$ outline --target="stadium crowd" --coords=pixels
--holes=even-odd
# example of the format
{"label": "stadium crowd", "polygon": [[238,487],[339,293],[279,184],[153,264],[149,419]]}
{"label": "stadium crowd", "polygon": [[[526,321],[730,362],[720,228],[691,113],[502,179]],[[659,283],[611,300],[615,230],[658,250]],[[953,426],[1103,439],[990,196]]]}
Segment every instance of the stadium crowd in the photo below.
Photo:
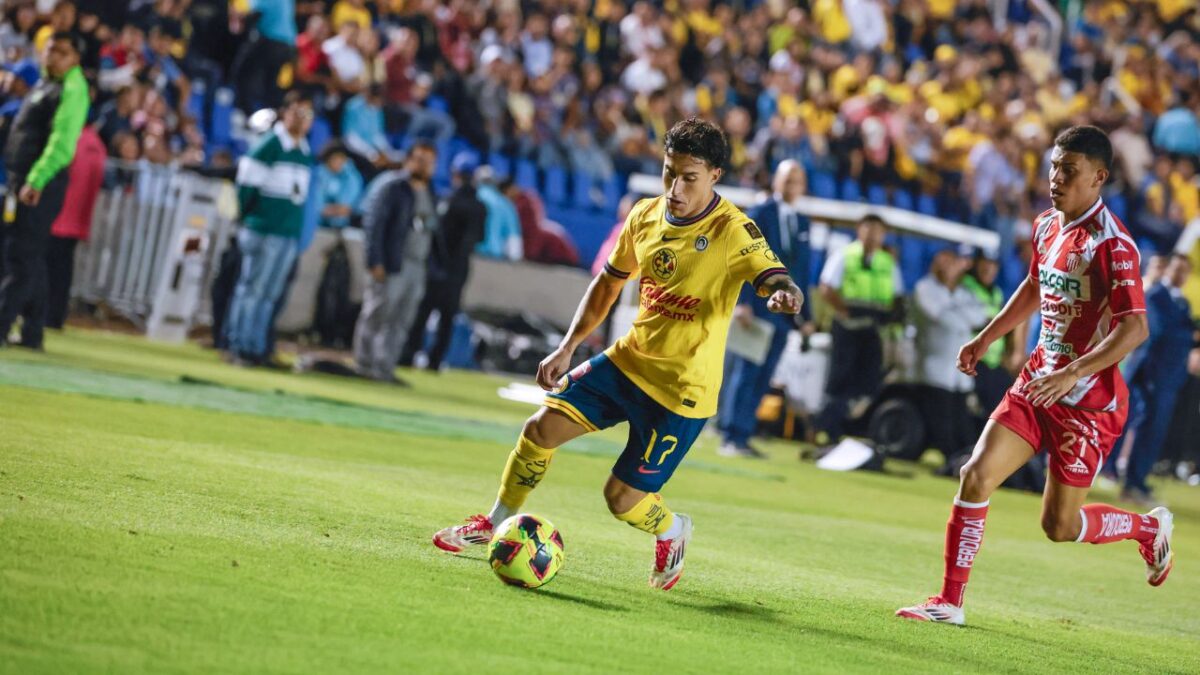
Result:
{"label": "stadium crowd", "polygon": [[307,141],[317,158],[306,228],[360,226],[372,179],[403,169],[414,146],[432,150],[429,184],[438,197],[473,183],[487,214],[476,252],[494,257],[576,265],[590,255],[597,223],[612,223],[629,174],[660,172],[661,141],[671,124],[690,115],[718,121],[728,133],[731,152],[723,183],[768,191],[775,171],[787,159],[800,163],[805,191],[814,196],[892,205],[976,225],[1000,234],[1001,248],[982,257],[1000,262],[999,286],[1010,291],[1027,271],[1033,217],[1050,205],[1045,183],[1047,155],[1056,132],[1072,124],[1096,124],[1110,133],[1118,161],[1103,196],[1110,209],[1127,223],[1145,254],[1181,250],[1192,262],[1180,285],[1194,321],[1200,316],[1200,20],[1194,3],[1183,0],[1099,0],[1048,23],[1028,1],[944,0],[665,0],[490,0],[131,0],[4,0],[0,37],[0,143],[41,72],[40,55],[52,36],[69,31],[81,37],[80,64],[93,92],[89,123],[111,158],[129,163],[196,168],[233,177],[236,163],[255,143],[246,123],[259,108],[278,108],[290,91],[313,103]]}
{"label": "stadium crowd", "polygon": [[[1112,132],[1121,162],[1105,194],[1110,207],[1159,252],[1170,250],[1186,223],[1200,216],[1196,171],[1200,142],[1200,48],[1193,9],[1188,2],[1089,2],[1059,38],[1024,2],[1007,2],[1008,15],[996,18],[987,2],[849,0],[801,2],[636,1],[464,2],[339,0],[335,2],[161,0],[130,3],[8,0],[0,36],[7,71],[0,90],[9,111],[38,76],[37,53],[52,30],[77,29],[85,38],[84,70],[98,86],[96,122],[113,157],[223,167],[247,148],[236,132],[239,120],[260,107],[278,105],[284,90],[298,87],[316,100],[316,151],[332,136],[340,136],[363,180],[368,180],[418,138],[501,156],[534,162],[540,176],[566,168],[581,197],[615,212],[615,199],[605,200],[604,183],[637,171],[658,173],[659,142],[671,123],[690,114],[721,121],[733,145],[725,182],[764,189],[780,160],[796,157],[807,170],[812,195],[895,204],[1001,232],[1005,255],[1028,236],[1028,222],[1048,203],[1043,184],[1045,150],[1055,131],[1071,123],[1095,123]],[[231,114],[220,90],[227,85],[240,112]],[[450,150],[438,176],[445,188]],[[523,223],[535,238],[541,221]]]}

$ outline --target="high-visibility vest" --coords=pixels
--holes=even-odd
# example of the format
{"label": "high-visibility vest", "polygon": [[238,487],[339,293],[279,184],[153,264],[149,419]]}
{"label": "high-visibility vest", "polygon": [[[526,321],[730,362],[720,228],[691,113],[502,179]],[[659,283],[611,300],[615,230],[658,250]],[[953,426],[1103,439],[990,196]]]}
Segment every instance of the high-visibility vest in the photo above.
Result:
{"label": "high-visibility vest", "polygon": [[840,293],[845,302],[851,306],[868,306],[876,309],[887,310],[891,308],[895,297],[894,269],[895,261],[892,255],[885,250],[879,250],[872,254],[870,268],[864,266],[864,253],[862,244],[856,240],[845,248],[844,271]]}
{"label": "high-visibility vest", "polygon": [[[1003,306],[1003,293],[996,285],[989,290],[982,285],[978,280],[970,275],[963,277],[963,285],[976,296],[987,309],[987,313],[989,320],[995,317],[1001,310]],[[1004,340],[1000,339],[992,343],[980,362],[992,368],[999,368],[1003,360]]]}

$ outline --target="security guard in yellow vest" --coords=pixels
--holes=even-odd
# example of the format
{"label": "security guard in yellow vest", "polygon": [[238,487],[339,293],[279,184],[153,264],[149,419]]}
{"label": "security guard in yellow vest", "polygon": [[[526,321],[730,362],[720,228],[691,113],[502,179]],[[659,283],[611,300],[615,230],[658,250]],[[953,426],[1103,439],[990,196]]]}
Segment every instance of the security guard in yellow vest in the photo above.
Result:
{"label": "security guard in yellow vest", "polygon": [[880,328],[896,316],[898,300],[905,291],[894,255],[883,248],[886,226],[880,217],[869,213],[857,224],[857,240],[831,255],[821,273],[819,291],[834,311],[831,360],[826,390],[826,403],[816,425],[826,432],[832,444],[840,439],[850,403],[855,398],[874,396],[879,390],[883,375],[883,350]]}
{"label": "security guard in yellow vest", "polygon": [[[1006,355],[1013,354],[1015,345],[1024,345],[1024,337],[1016,334],[1005,339],[994,342],[979,363],[975,389],[984,410],[993,410],[999,404],[1005,393],[1015,380],[1015,371],[1019,369],[1019,365],[1006,363]],[[1005,299],[1002,291],[996,284],[1000,263],[981,249],[976,255],[973,267],[963,279],[962,285],[973,294],[985,308],[989,322],[1002,309]],[[1024,334],[1028,327],[1023,324],[1018,332]]]}

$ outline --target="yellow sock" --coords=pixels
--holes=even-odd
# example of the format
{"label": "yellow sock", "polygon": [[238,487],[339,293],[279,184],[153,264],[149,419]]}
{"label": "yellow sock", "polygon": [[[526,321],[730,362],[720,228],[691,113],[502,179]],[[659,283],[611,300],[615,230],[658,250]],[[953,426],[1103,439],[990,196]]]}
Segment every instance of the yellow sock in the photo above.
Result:
{"label": "yellow sock", "polygon": [[674,523],[674,514],[665,504],[660,494],[656,493],[649,493],[636,505],[626,513],[615,515],[617,519],[627,523],[637,529],[656,535],[664,534]]}
{"label": "yellow sock", "polygon": [[554,450],[540,447],[522,435],[509,456],[502,478],[497,501],[510,511],[515,512],[521,508],[532,490],[540,483],[547,469]]}

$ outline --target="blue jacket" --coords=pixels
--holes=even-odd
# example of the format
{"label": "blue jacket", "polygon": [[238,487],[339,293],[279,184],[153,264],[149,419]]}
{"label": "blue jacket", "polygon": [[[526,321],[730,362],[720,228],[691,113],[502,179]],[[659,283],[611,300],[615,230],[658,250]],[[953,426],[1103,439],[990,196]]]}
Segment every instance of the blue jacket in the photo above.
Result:
{"label": "blue jacket", "polygon": [[361,94],[348,99],[344,108],[342,122],[342,133],[345,141],[351,149],[373,159],[380,153],[391,149],[386,133],[384,114],[382,109],[368,103],[366,97]]}
{"label": "blue jacket", "polygon": [[[807,294],[799,317],[806,321],[811,319],[811,299],[807,297],[811,273],[810,223],[807,217],[798,214],[795,221],[797,230],[791,234],[789,247],[783,246],[783,225],[778,202],[773,198],[747,211],[747,215],[757,224],[772,251],[774,251],[795,282]],[[739,296],[738,304],[751,304],[756,316],[770,319],[778,326],[794,327],[793,316],[773,313],[767,309],[767,299],[758,297],[749,285],[744,285]]]}
{"label": "blue jacket", "polygon": [[1184,298],[1174,299],[1166,286],[1160,283],[1155,285],[1146,295],[1147,315],[1149,326],[1149,337],[1130,356],[1123,373],[1126,380],[1130,382],[1141,380],[1145,382],[1182,384],[1188,377],[1186,366],[1188,355],[1193,346],[1194,325],[1191,319],[1189,302]]}
{"label": "blue jacket", "polygon": [[[341,171],[335,174],[322,162],[316,169],[316,189],[319,211],[330,205],[346,205],[355,210],[362,195],[364,186],[362,177],[352,162],[346,160]],[[350,224],[350,216],[331,217],[319,216],[320,227],[343,228]]]}
{"label": "blue jacket", "polygon": [[510,259],[509,251],[513,249],[520,250],[520,246],[515,247],[509,244],[511,238],[521,242],[522,232],[518,214],[514,205],[496,186],[486,183],[477,187],[477,197],[486,207],[487,213],[484,238],[476,248],[476,252],[484,256],[501,259]]}
{"label": "blue jacket", "polygon": [[295,18],[295,0],[250,0],[250,10],[262,13],[256,28],[266,38],[294,46],[297,38],[297,30]]}
{"label": "blue jacket", "polygon": [[415,196],[405,171],[386,171],[375,178],[367,185],[366,192],[360,204],[364,236],[366,263],[368,269],[381,264],[388,275],[400,272],[404,262],[404,253],[408,235],[412,230],[415,208]]}

